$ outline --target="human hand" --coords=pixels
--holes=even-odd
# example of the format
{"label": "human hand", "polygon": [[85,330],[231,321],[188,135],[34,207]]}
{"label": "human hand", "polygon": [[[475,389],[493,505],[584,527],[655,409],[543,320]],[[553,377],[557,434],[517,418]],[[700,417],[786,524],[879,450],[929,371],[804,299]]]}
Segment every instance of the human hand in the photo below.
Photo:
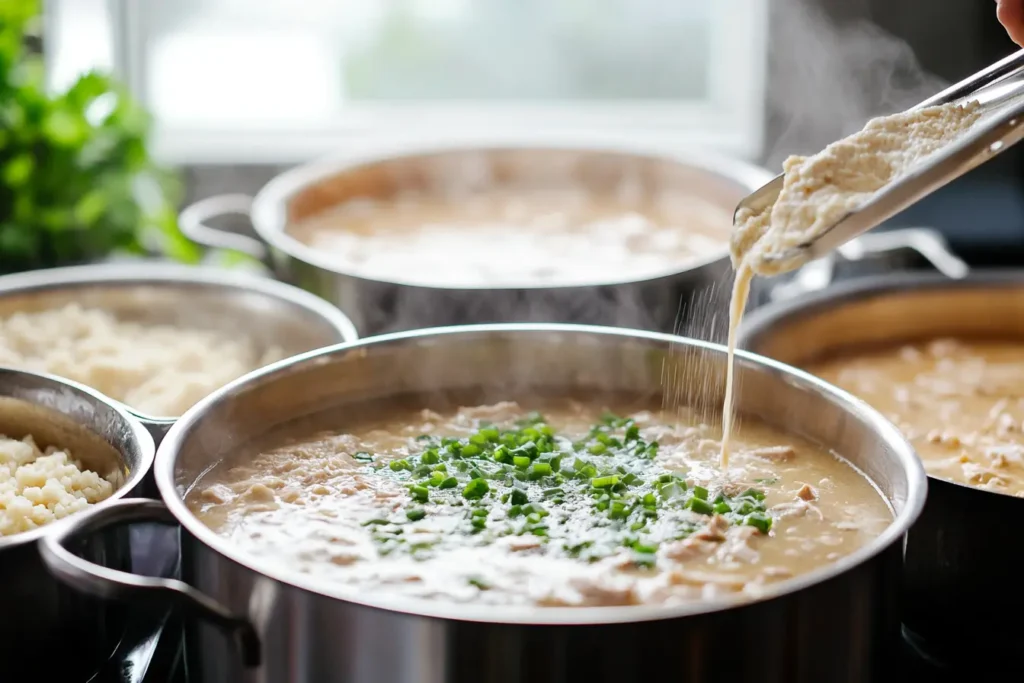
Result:
{"label": "human hand", "polygon": [[1019,45],[1024,47],[1024,0],[996,0],[997,6],[997,17],[1013,41]]}

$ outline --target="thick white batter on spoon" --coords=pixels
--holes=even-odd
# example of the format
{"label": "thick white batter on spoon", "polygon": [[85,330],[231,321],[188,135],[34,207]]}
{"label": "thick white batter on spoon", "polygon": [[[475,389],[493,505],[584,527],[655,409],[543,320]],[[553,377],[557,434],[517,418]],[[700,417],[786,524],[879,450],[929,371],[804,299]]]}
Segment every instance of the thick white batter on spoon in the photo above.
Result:
{"label": "thick white batter on spoon", "polygon": [[774,258],[794,247],[812,240],[847,214],[868,202],[877,192],[967,131],[981,117],[980,105],[975,101],[963,105],[946,104],[873,119],[859,132],[834,143],[811,157],[791,156],[784,163],[784,185],[775,203],[760,212],[744,209],[736,213],[730,253],[736,273],[730,309],[729,354],[726,392],[723,416],[722,467],[728,466],[729,444],[733,406],[733,365],[736,331],[746,305],[752,275],[772,276],[793,269],[797,264]]}

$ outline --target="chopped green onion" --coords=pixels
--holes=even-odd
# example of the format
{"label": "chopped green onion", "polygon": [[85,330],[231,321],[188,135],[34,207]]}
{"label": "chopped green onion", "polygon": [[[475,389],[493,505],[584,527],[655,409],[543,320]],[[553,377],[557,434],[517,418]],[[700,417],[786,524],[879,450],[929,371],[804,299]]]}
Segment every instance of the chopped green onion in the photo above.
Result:
{"label": "chopped green onion", "polygon": [[605,453],[607,450],[607,446],[602,443],[594,443],[589,446],[588,450],[591,454],[598,455]]}
{"label": "chopped green onion", "polygon": [[429,449],[422,454],[421,459],[421,463],[428,465],[432,465],[436,464],[440,462],[440,458],[436,450],[432,449]]}
{"label": "chopped green onion", "polygon": [[417,521],[421,520],[426,516],[426,512],[420,508],[413,508],[406,511],[407,518],[411,521]]}
{"label": "chopped green onion", "polygon": [[389,464],[390,469],[395,472],[399,471],[412,469],[408,461],[404,459],[398,459],[396,460],[392,460]]}
{"label": "chopped green onion", "polygon": [[595,478],[591,480],[591,485],[595,488],[610,488],[619,482],[619,477],[616,475],[609,475]]}
{"label": "chopped green onion", "polygon": [[429,492],[427,488],[419,485],[414,485],[410,487],[411,498],[419,502],[428,502],[429,496]]}
{"label": "chopped green onion", "polygon": [[458,480],[454,477],[449,477],[444,479],[439,486],[439,488],[444,489],[448,489],[455,488],[458,484]]}
{"label": "chopped green onion", "polygon": [[469,458],[477,456],[482,453],[482,449],[477,444],[470,443],[462,447],[461,452],[462,457]]}
{"label": "chopped green onion", "polygon": [[694,512],[705,515],[712,515],[714,512],[713,506],[705,500],[697,497],[692,497],[688,502],[688,507]]}
{"label": "chopped green onion", "polygon": [[510,501],[513,505],[523,505],[529,502],[529,498],[525,491],[518,488],[514,488],[511,490]]}
{"label": "chopped green onion", "polygon": [[513,461],[516,468],[524,470],[528,468],[531,463],[531,459],[526,456],[514,456]]}
{"label": "chopped green onion", "polygon": [[476,478],[469,482],[463,490],[463,497],[470,499],[479,499],[486,495],[489,491],[489,487],[486,480],[480,478]]}
{"label": "chopped green onion", "polygon": [[763,534],[767,534],[771,528],[773,521],[771,517],[763,513],[755,512],[746,516],[743,524],[755,527]]}
{"label": "chopped green onion", "polygon": [[552,474],[552,469],[549,463],[535,462],[530,468],[530,478],[534,480],[539,479]]}
{"label": "chopped green onion", "polygon": [[495,461],[504,464],[513,464],[514,460],[507,447],[503,445],[499,445],[495,449],[492,456]]}
{"label": "chopped green onion", "polygon": [[707,489],[701,486],[693,486],[693,496],[703,501],[707,501],[709,493]]}

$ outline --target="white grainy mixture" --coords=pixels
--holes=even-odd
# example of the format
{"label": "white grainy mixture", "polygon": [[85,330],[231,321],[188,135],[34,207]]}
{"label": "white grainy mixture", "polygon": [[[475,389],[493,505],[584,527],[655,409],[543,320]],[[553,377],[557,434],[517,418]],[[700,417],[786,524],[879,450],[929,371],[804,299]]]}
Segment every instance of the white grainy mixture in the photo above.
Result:
{"label": "white grainy mixture", "polygon": [[162,416],[178,416],[211,392],[246,373],[285,357],[282,349],[272,348],[261,353],[249,339],[229,337],[223,333],[163,325],[156,326],[120,321],[107,311],[70,304],[62,308],[39,312],[15,314],[0,322],[0,365],[58,375],[89,386],[144,413]]}
{"label": "white grainy mixture", "polygon": [[109,497],[114,492],[112,483],[93,471],[86,470],[65,451],[48,448],[45,453],[40,450],[30,435],[19,441],[0,435],[0,537],[31,530],[80,511]]}
{"label": "white grainy mixture", "polygon": [[763,260],[807,241],[871,199],[876,192],[961,135],[980,118],[980,106],[976,101],[963,105],[947,104],[873,119],[859,132],[829,145],[822,151],[810,157],[791,156],[784,163],[784,186],[774,205],[759,213],[744,209],[736,217],[731,246],[734,265],[738,266],[745,256],[754,272],[763,275],[774,275],[781,271],[779,263]]}

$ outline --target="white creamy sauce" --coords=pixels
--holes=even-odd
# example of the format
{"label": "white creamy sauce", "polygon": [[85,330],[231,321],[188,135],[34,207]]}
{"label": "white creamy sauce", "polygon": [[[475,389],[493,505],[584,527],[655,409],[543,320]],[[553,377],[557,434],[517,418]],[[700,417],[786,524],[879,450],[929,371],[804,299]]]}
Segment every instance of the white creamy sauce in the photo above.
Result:
{"label": "white creamy sauce", "polygon": [[802,265],[798,260],[779,258],[791,249],[812,240],[845,216],[868,202],[882,189],[964,134],[981,116],[980,106],[976,101],[963,104],[947,104],[871,119],[861,131],[832,144],[813,156],[791,156],[784,163],[784,185],[775,203],[758,212],[744,208],[736,213],[731,244],[731,255],[736,274],[730,308],[729,365],[726,393],[722,462],[727,465],[732,410],[732,370],[736,332],[747,302],[752,275],[774,276]]}
{"label": "white creamy sauce", "polygon": [[[891,512],[881,496],[861,474],[833,455],[759,425],[746,425],[736,435],[734,466],[725,477],[715,465],[720,446],[707,425],[666,420],[659,412],[622,410],[631,419],[594,436],[603,410],[569,401],[545,402],[542,422],[515,403],[468,407],[444,413],[400,411],[376,422],[262,451],[246,462],[217,468],[196,487],[186,502],[203,522],[264,563],[360,591],[448,601],[506,605],[577,606],[678,603],[727,595],[756,596],[773,584],[833,562],[867,544],[892,522]],[[513,433],[533,438],[554,449],[522,463],[510,457],[507,465],[470,454],[455,457],[425,437],[479,438],[489,430],[500,440]],[[467,491],[480,473],[490,490],[479,498]],[[418,494],[412,487],[426,478],[437,478]],[[545,459],[554,455],[560,459],[548,474]],[[694,503],[700,488],[706,489],[706,503]],[[731,509],[705,510],[726,500]],[[489,441],[482,452],[504,445]]]}
{"label": "white creamy sauce", "polygon": [[686,193],[626,191],[632,186],[625,185],[622,192],[604,195],[573,187],[489,187],[481,190],[445,193],[408,191],[385,199],[359,198],[288,226],[291,236],[331,257],[341,268],[374,278],[431,286],[502,287],[549,285],[579,285],[653,277],[724,252],[728,241],[730,213],[718,205]]}

